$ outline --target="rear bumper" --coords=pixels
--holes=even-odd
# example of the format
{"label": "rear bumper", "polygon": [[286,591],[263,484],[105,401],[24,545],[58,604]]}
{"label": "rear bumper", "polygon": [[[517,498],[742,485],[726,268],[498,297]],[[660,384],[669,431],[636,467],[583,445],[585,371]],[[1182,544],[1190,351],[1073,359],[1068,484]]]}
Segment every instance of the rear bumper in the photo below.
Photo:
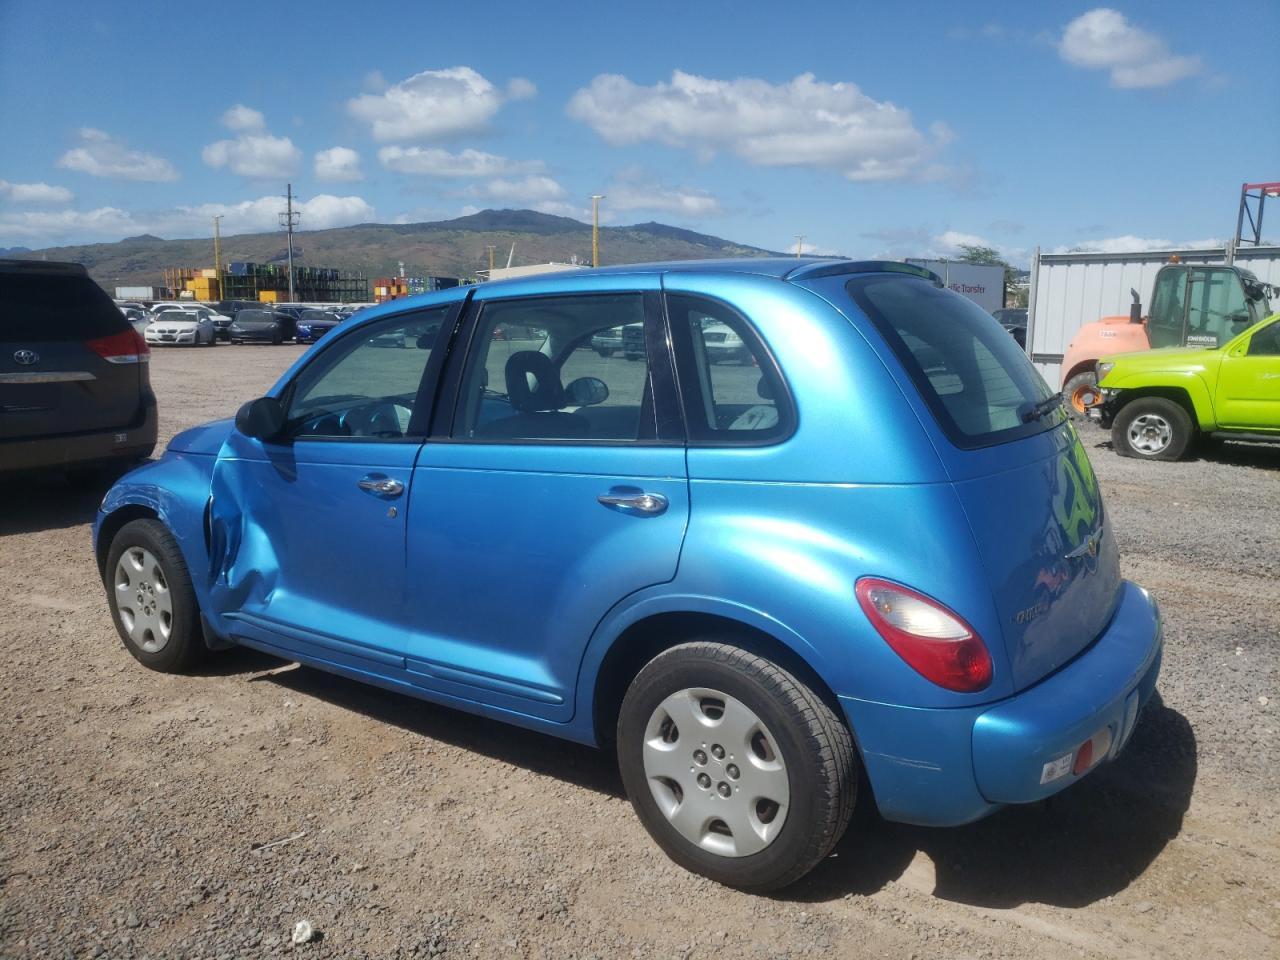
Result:
{"label": "rear bumper", "polygon": [[140,422],[107,430],[12,440],[0,440],[0,474],[29,470],[61,468],[117,459],[138,459],[150,456],[157,442],[157,418],[155,397],[149,391],[144,401]]}
{"label": "rear bumper", "polygon": [[978,819],[1007,804],[1032,802],[1058,792],[1087,775],[1100,763],[1077,775],[1071,772],[1076,748],[1106,728],[1112,741],[1101,762],[1113,759],[1123,748],[1133,731],[1140,710],[1155,689],[1162,653],[1162,630],[1157,606],[1144,589],[1125,581],[1119,607],[1105,633],[1079,657],[1043,681],[1002,702],[972,708],[919,709],[840,698],[858,741],[880,811],[887,819],[932,826],[958,825]]}

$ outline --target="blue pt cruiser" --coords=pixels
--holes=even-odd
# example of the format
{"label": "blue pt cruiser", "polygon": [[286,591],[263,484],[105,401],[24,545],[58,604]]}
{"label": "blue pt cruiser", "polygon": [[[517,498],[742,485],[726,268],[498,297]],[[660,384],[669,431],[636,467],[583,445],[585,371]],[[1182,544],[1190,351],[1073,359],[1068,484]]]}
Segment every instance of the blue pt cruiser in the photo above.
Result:
{"label": "blue pt cruiser", "polygon": [[[957,825],[1061,791],[1122,750],[1155,686],[1163,646],[1159,611],[1147,591],[1120,578],[1117,548],[1092,467],[1059,401],[996,321],[923,270],[897,263],[779,259],[628,266],[462,288],[387,304],[335,329],[236,417],[178,434],[163,457],[128,474],[102,500],[94,542],[114,621],[129,652],[151,669],[181,671],[209,651],[240,644],[372,684],[580,742],[612,746],[637,814],[666,854],[689,869],[744,890],[771,890],[798,879],[828,854],[847,826],[862,773],[884,818],[918,824]],[[591,340],[616,327],[643,332],[642,356],[599,355]],[[720,364],[708,342],[730,330],[746,345],[749,361]]]}

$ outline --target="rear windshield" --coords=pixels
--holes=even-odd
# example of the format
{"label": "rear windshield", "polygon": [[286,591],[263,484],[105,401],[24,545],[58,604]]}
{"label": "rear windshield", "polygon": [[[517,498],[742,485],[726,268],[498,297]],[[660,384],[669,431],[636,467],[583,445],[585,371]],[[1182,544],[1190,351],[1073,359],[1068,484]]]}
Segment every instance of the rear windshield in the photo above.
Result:
{"label": "rear windshield", "polygon": [[987,446],[1039,433],[1060,423],[1065,415],[1059,406],[1038,419],[1030,414],[1033,406],[1049,398],[1053,393],[1016,343],[997,321],[970,300],[923,279],[893,275],[875,275],[853,279],[847,286],[848,293],[877,328],[904,367],[941,428],[955,445],[966,449]]}
{"label": "rear windshield", "polygon": [[83,341],[110,335],[129,329],[128,322],[104,291],[88,277],[78,276],[28,274],[0,270],[0,340],[11,342]]}

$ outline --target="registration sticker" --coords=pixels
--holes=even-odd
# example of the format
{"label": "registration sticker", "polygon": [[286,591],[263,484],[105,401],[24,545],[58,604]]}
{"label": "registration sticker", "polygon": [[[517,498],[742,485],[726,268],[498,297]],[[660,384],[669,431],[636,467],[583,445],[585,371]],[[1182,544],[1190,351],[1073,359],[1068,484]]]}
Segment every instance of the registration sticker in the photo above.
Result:
{"label": "registration sticker", "polygon": [[1040,784],[1045,785],[1068,774],[1071,770],[1074,753],[1069,753],[1057,759],[1044,764],[1040,779]]}

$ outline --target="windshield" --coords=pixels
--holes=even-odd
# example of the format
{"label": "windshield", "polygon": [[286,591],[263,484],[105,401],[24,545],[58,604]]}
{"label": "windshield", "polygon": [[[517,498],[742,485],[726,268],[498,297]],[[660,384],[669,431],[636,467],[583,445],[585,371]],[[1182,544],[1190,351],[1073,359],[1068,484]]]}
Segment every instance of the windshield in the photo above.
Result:
{"label": "windshield", "polygon": [[1189,347],[1217,348],[1248,328],[1255,319],[1247,303],[1241,276],[1233,269],[1193,269],[1190,276],[1185,344]]}
{"label": "windshield", "polygon": [[1010,441],[1047,430],[1061,423],[1065,415],[1060,404],[1044,404],[1053,394],[1025,354],[993,318],[973,302],[923,279],[899,275],[875,275],[853,279],[847,286],[850,295],[879,331],[900,361],[943,431],[956,446],[969,449]]}
{"label": "windshield", "polygon": [[259,310],[243,310],[238,312],[235,319],[237,323],[241,324],[250,323],[269,323],[274,320],[274,316],[270,312]]}

